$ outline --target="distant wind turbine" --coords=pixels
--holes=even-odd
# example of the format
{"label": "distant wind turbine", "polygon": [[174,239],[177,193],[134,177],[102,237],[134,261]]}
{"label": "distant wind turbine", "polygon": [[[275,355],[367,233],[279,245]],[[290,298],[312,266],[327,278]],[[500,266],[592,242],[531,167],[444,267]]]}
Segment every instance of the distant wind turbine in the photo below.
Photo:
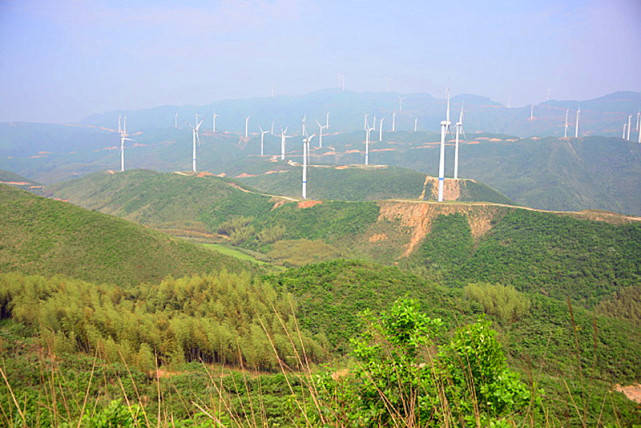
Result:
{"label": "distant wind turbine", "polygon": [[286,127],[285,129],[281,131],[281,160],[285,160],[286,146],[286,138],[290,138],[293,136],[287,136],[286,133],[288,128]]}
{"label": "distant wind turbine", "polygon": [[636,131],[639,132],[641,131],[641,112],[638,112],[637,114]]}
{"label": "distant wind turbine", "polygon": [[393,112],[392,115],[392,132],[396,132],[396,112]]}
{"label": "distant wind turbine", "polygon": [[248,138],[248,126],[249,120],[251,116],[247,116],[245,120],[245,138]]}
{"label": "distant wind turbine", "polygon": [[630,141],[631,126],[632,116],[633,115],[628,115],[627,128],[627,140]]}
{"label": "distant wind turbine", "polygon": [[216,119],[219,115],[217,113],[213,113],[212,117],[213,121],[213,125],[212,129],[214,134],[216,133]]}
{"label": "distant wind turbine", "polygon": [[271,124],[271,128],[270,133],[273,137],[274,135],[274,123],[276,122],[272,121]]}
{"label": "distant wind turbine", "polygon": [[365,165],[369,165],[369,146],[370,136],[370,132],[374,130],[374,128],[369,128],[368,124],[367,126],[365,132],[366,130],[366,140],[365,145],[366,143],[365,160]]}
{"label": "distant wind turbine", "polygon": [[316,121],[317,124],[319,128],[319,147],[322,148],[323,136],[323,130],[328,128],[328,124],[322,125],[320,122]]}
{"label": "distant wind turbine", "polygon": [[311,136],[303,138],[303,160],[302,183],[302,198],[305,199],[307,198],[307,171],[309,154],[310,148],[309,150],[309,145],[311,141],[315,136],[313,133]]}
{"label": "distant wind turbine", "polygon": [[580,105],[576,113],[575,133],[575,138],[578,138],[579,134],[579,128],[580,112],[581,112],[580,107]]}
{"label": "distant wind turbine", "polygon": [[370,115],[366,114],[364,116],[364,124],[363,129],[366,130],[368,129],[368,116]]}
{"label": "distant wind turbine", "polygon": [[461,133],[465,136],[463,128],[463,116],[464,114],[462,105],[461,108],[459,119],[456,125],[455,148],[454,176],[454,179],[458,179],[459,153],[459,137]]}
{"label": "distant wind turbine", "polygon": [[337,75],[339,82],[339,86],[342,92],[343,91],[344,93],[345,87],[345,77],[343,74],[339,74]]}
{"label": "distant wind turbine", "polygon": [[328,112],[326,112],[326,116],[325,127],[327,130],[329,127],[329,117],[330,113]]}
{"label": "distant wind turbine", "polygon": [[379,124],[379,142],[382,142],[383,136],[383,126],[384,118],[381,118]]}
{"label": "distant wind turbine", "polygon": [[121,164],[120,171],[123,172],[125,171],[125,163],[124,157],[125,145],[125,141],[134,141],[128,137],[126,126],[126,117],[125,115],[122,121],[122,126],[121,123],[121,118],[119,115],[118,125],[120,137],[120,150]]}
{"label": "distant wind turbine", "polygon": [[264,135],[270,131],[266,130],[263,130],[262,127],[259,127],[261,136],[260,145],[260,155],[263,156],[264,156]]}
{"label": "distant wind turbine", "polygon": [[418,132],[417,131],[418,118],[416,117],[414,121],[414,132]]}
{"label": "distant wind turbine", "polygon": [[446,120],[441,122],[441,134],[440,151],[439,166],[438,189],[438,201],[441,202],[443,201],[444,173],[445,161],[445,142],[446,134],[448,133],[451,122],[450,121],[450,99],[449,90],[448,88],[447,97],[447,101]]}
{"label": "distant wind turbine", "polygon": [[569,109],[566,109],[565,117],[564,128],[564,138],[567,138],[568,125],[568,121]]}
{"label": "distant wind turbine", "polygon": [[624,122],[622,130],[622,139],[625,140],[626,138],[626,132],[627,124],[628,123]]}
{"label": "distant wind turbine", "polygon": [[377,120],[376,116],[373,116],[372,124],[373,128],[373,131],[376,131]]}
{"label": "distant wind turbine", "polygon": [[198,121],[198,114],[196,114],[195,119],[195,125],[192,129],[193,139],[193,144],[192,167],[192,172],[195,173],[197,172],[197,151],[196,144],[200,145],[199,134],[199,129],[202,124],[203,120]]}

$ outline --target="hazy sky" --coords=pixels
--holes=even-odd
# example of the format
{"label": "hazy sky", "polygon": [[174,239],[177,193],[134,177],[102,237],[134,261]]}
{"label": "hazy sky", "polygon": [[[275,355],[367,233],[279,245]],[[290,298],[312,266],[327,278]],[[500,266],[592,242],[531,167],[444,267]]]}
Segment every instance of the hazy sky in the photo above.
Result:
{"label": "hazy sky", "polygon": [[108,110],[142,108],[166,104],[202,104],[225,98],[270,95],[273,87],[277,94],[300,94],[338,85],[337,74],[345,74],[346,89],[360,91],[426,92],[442,98],[448,85],[454,93],[474,93],[515,105],[544,101],[549,93],[553,99],[587,99],[618,90],[641,91],[641,0],[425,1],[238,0],[206,1],[130,0],[126,1],[52,0],[0,0],[0,120],[50,121],[74,121],[89,114]]}

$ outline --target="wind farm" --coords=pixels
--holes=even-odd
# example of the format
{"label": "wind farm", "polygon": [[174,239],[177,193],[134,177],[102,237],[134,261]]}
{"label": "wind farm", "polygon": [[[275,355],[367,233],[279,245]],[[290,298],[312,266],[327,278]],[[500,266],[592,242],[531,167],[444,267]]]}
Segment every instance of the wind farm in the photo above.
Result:
{"label": "wind farm", "polygon": [[6,66],[0,73],[0,426],[15,427],[353,427],[624,427],[641,425],[641,95],[637,72],[641,64],[638,2],[497,2],[429,3],[284,1],[91,3],[62,1],[54,3],[0,2],[0,46]]}

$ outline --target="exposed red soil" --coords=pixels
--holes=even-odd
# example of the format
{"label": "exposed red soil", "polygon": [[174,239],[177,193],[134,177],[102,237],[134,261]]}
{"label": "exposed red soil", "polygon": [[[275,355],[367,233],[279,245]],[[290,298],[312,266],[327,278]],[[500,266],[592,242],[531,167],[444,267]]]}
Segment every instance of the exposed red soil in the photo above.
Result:
{"label": "exposed red soil", "polygon": [[242,178],[253,177],[257,176],[254,174],[242,173],[238,175],[234,178]]}
{"label": "exposed red soil", "polygon": [[382,233],[380,234],[375,234],[369,237],[368,240],[371,243],[373,243],[385,240],[388,238],[386,234]]}
{"label": "exposed red soil", "polygon": [[203,172],[198,173],[197,176],[198,177],[214,176],[213,175],[211,172],[201,171]]}
{"label": "exposed red soil", "polygon": [[306,200],[304,201],[299,201],[297,206],[299,207],[297,208],[307,208],[312,207],[316,205],[322,204],[322,201],[314,200]]}
{"label": "exposed red soil", "polygon": [[619,384],[614,385],[614,390],[623,393],[628,399],[637,403],[641,403],[641,384],[637,383],[638,384],[634,384],[626,386],[622,386]]}

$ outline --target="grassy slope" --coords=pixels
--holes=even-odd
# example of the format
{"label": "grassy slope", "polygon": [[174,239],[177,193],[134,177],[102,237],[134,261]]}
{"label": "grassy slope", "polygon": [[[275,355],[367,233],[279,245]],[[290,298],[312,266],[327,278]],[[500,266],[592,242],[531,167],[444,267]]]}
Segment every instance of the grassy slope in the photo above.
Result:
{"label": "grassy slope", "polygon": [[[603,395],[608,393],[612,384],[636,382],[641,376],[641,337],[634,323],[598,315],[583,308],[572,308],[576,326],[576,342],[567,303],[536,294],[527,294],[531,304],[529,312],[517,320],[505,322],[488,315],[499,332],[511,363],[522,371],[524,378],[537,381],[546,391],[546,405],[557,418],[575,418],[563,381],[568,383],[579,406],[588,408],[589,420],[594,424],[601,409]],[[342,352],[350,347],[348,339],[359,331],[357,314],[367,308],[377,312],[386,308],[397,298],[407,296],[418,300],[429,316],[442,318],[450,329],[480,317],[482,309],[476,302],[466,299],[461,290],[441,287],[397,268],[356,261],[334,261],[290,270],[272,277],[272,281],[298,296],[301,325],[313,332],[324,332],[332,344]],[[619,394],[614,397],[620,413],[631,420],[641,420],[634,404]],[[606,419],[614,419],[613,415],[606,405]]]}
{"label": "grassy slope", "polygon": [[240,270],[250,266],[235,259],[117,218],[76,207],[67,203],[41,198],[2,184],[0,193],[0,271],[17,271],[47,275],[62,274],[91,281],[108,282],[127,285],[143,282],[157,281],[169,275],[180,276],[192,273],[217,271],[221,269]]}
{"label": "grassy slope", "polygon": [[[418,199],[423,191],[425,175],[409,169],[395,167],[375,168],[353,167],[338,169],[331,167],[311,167],[308,173],[308,197],[312,199],[361,201],[366,200],[395,199]],[[281,166],[275,169],[284,172],[236,178],[236,180],[268,193],[299,197],[301,192],[301,167],[289,167],[285,168]],[[483,201],[505,203],[510,203],[509,199],[484,184],[462,179],[461,184],[462,191],[459,200],[464,201]],[[428,183],[425,194],[428,200],[431,196],[431,183]]]}

